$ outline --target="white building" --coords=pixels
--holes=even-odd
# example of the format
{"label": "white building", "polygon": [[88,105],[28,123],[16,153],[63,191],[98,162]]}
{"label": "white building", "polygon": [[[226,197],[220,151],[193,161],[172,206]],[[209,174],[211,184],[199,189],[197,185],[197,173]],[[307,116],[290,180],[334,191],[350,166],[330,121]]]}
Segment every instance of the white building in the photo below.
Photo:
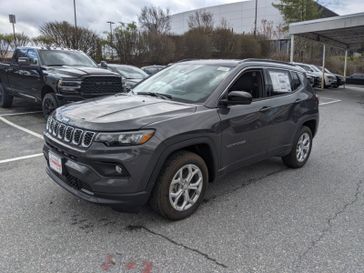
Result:
{"label": "white building", "polygon": [[[180,35],[187,31],[188,31],[188,25],[189,17],[195,14],[196,11],[204,11],[213,14],[215,25],[219,25],[223,19],[227,22],[229,28],[232,28],[235,33],[250,33],[254,31],[255,13],[255,0],[247,0],[240,2],[220,5],[208,7],[196,10],[189,11],[171,15],[171,31],[173,34]],[[258,0],[257,19],[257,31],[259,32],[262,28],[262,21],[265,20],[272,23],[274,31],[279,24],[283,24],[283,18],[278,9],[273,7],[272,3],[279,3],[279,0]],[[324,17],[333,16],[338,15],[323,7],[321,7],[324,12]]]}

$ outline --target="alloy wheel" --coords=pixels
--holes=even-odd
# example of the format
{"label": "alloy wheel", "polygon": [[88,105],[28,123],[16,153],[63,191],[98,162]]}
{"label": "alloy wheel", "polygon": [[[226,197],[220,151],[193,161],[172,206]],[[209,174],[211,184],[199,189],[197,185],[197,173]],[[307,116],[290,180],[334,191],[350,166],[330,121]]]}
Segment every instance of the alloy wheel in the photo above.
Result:
{"label": "alloy wheel", "polygon": [[304,162],[307,158],[309,154],[311,146],[311,139],[310,135],[306,132],[300,136],[300,137],[297,144],[296,151],[296,157],[298,162]]}
{"label": "alloy wheel", "polygon": [[191,208],[198,200],[200,196],[204,182],[202,172],[200,168],[194,164],[186,164],[179,169],[175,174],[171,182],[169,189],[169,200],[171,205],[175,210],[180,211],[185,211]]}

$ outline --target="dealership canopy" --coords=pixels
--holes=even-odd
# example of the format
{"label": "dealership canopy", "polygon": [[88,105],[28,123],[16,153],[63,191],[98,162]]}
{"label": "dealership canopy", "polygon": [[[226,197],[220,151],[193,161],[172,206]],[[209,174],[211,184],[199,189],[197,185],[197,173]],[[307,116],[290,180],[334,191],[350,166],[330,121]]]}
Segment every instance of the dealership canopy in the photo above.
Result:
{"label": "dealership canopy", "polygon": [[294,53],[294,37],[298,36],[323,43],[323,69],[325,65],[325,52],[326,50],[325,45],[335,46],[344,49],[345,53],[344,75],[346,78],[347,56],[348,50],[356,50],[364,47],[364,13],[356,13],[358,14],[353,14],[341,16],[337,16],[326,18],[289,24],[289,33],[291,36],[291,62],[293,61]]}

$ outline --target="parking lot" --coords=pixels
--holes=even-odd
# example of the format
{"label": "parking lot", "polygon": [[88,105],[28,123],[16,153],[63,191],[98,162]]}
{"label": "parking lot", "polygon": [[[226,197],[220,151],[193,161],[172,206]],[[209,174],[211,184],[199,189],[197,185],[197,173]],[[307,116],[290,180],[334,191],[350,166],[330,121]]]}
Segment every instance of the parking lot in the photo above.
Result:
{"label": "parking lot", "polygon": [[320,124],[310,160],[304,168],[296,170],[288,169],[276,158],[234,172],[210,185],[207,196],[199,210],[188,219],[177,222],[170,222],[162,218],[146,207],[138,213],[120,213],[109,208],[95,205],[79,200],[55,184],[45,173],[45,161],[42,155],[42,133],[44,122],[39,106],[19,101],[10,109],[0,109],[0,189],[1,195],[0,218],[0,272],[20,273],[59,272],[144,272],[308,272],[364,272],[364,88],[350,87],[318,91],[320,98]]}

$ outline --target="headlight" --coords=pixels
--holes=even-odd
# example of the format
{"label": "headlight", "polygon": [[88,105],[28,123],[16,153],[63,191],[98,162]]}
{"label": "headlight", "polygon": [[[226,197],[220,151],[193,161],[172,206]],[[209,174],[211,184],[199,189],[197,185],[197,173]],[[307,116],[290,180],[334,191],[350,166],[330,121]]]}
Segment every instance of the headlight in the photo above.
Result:
{"label": "headlight", "polygon": [[100,133],[96,136],[95,141],[95,142],[99,142],[103,143],[107,146],[121,146],[136,145],[140,145],[145,143],[149,140],[151,139],[155,132],[154,130],[143,130],[139,131],[126,132],[114,133]]}
{"label": "headlight", "polygon": [[59,80],[57,85],[58,89],[58,90],[63,91],[73,91],[77,89],[81,88],[81,81],[77,80]]}

